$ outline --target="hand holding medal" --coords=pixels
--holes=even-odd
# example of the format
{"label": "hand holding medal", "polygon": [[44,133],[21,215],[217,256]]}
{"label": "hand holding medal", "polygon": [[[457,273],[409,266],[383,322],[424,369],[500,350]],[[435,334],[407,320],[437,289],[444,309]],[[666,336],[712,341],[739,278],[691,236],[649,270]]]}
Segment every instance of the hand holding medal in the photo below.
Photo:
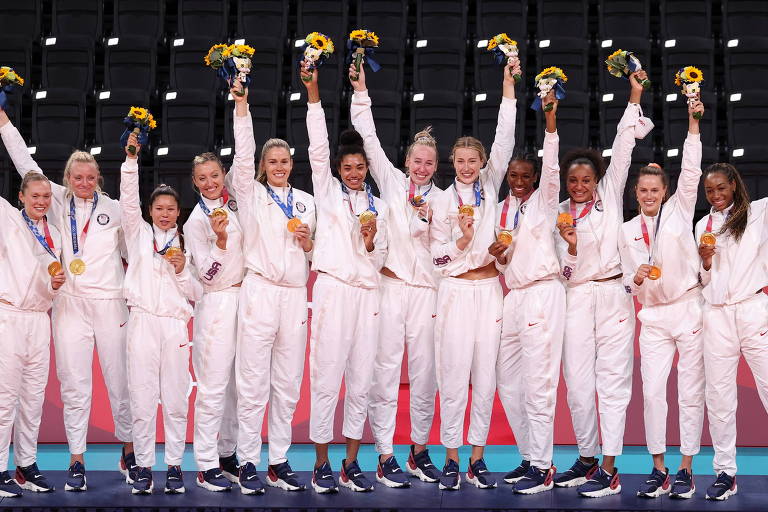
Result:
{"label": "hand holding medal", "polygon": [[228,236],[227,229],[229,222],[227,211],[223,208],[219,207],[213,209],[209,217],[209,221],[212,229],[217,237],[217,245],[225,247]]}
{"label": "hand holding medal", "polygon": [[51,278],[51,286],[53,290],[58,290],[64,283],[66,279],[65,273],[63,271],[63,267],[59,261],[53,261],[48,267],[48,272]]}
{"label": "hand holding medal", "polygon": [[186,257],[180,248],[174,246],[168,248],[163,256],[174,268],[176,274],[180,274],[183,270],[185,266],[186,262]]}
{"label": "hand holding medal", "polygon": [[366,210],[358,216],[361,225],[360,232],[363,238],[367,251],[370,252],[374,249],[374,240],[377,230],[376,214],[370,210]]}
{"label": "hand holding medal", "polygon": [[639,266],[634,277],[634,283],[638,286],[642,285],[645,279],[656,280],[661,277],[661,269],[656,266],[648,264],[644,264]]}

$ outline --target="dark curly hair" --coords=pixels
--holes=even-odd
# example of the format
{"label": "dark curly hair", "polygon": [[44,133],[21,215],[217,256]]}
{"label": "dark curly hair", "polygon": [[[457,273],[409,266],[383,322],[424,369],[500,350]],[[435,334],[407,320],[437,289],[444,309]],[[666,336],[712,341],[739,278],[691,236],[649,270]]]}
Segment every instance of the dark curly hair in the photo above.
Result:
{"label": "dark curly hair", "polygon": [[362,137],[355,129],[349,129],[342,132],[339,137],[339,146],[333,161],[333,168],[337,171],[340,169],[342,160],[345,156],[358,154],[362,156],[368,167],[369,163],[368,158],[364,148],[364,142]]}
{"label": "dark curly hair", "polygon": [[596,181],[599,182],[605,174],[605,162],[599,152],[593,149],[585,148],[577,148],[569,151],[565,154],[560,163],[561,175],[565,180],[572,165],[588,165],[594,172]]}

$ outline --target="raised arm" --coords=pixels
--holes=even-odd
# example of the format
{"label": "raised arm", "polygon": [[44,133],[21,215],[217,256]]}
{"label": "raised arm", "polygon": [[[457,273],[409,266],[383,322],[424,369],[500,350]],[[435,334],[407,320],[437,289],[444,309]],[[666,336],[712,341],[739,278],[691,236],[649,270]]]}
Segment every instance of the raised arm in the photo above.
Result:
{"label": "raised arm", "polygon": [[313,188],[315,197],[321,200],[329,194],[333,181],[330,159],[329,141],[325,119],[325,115],[321,104],[317,80],[319,75],[317,69],[309,71],[304,63],[301,72],[302,83],[306,86],[308,96],[307,115],[306,121],[309,139],[309,146],[308,151],[312,175]]}
{"label": "raised arm", "polygon": [[688,107],[689,117],[688,135],[684,143],[682,161],[681,173],[678,180],[678,185],[676,193],[688,221],[692,222],[696,205],[699,183],[702,173],[701,167],[702,149],[700,138],[700,131],[699,120],[694,117],[694,112],[704,112],[704,105],[698,101]]}
{"label": "raised arm", "polygon": [[[125,150],[126,154],[126,159],[121,167],[120,195],[119,202],[121,210],[121,221],[126,243],[130,246],[131,243],[137,239],[144,221],[142,217],[139,190],[138,157],[141,147],[135,134],[130,134]],[[136,147],[136,154],[131,154],[127,148],[132,145]]]}
{"label": "raised arm", "polygon": [[[361,66],[358,79],[350,81],[354,90],[350,111],[351,120],[354,128],[362,136],[366,153],[370,161],[369,169],[374,180],[382,193],[392,186],[396,186],[404,181],[405,174],[391,163],[382,148],[377,135],[371,108],[372,103],[366,87],[364,66]],[[354,64],[350,64],[350,77],[358,72],[354,69]]]}
{"label": "raised arm", "polygon": [[559,143],[559,136],[557,132],[556,121],[556,114],[558,102],[552,90],[544,100],[544,104],[553,103],[553,109],[544,113],[546,121],[546,127],[544,141],[544,148],[539,188],[545,204],[556,210],[559,202],[560,184],[560,171],[558,159]]}
{"label": "raised arm", "polygon": [[[243,88],[242,84],[239,80],[235,80],[235,84],[231,90],[235,103],[235,114],[233,120],[233,130],[235,141],[235,153],[232,166],[230,167],[231,181],[233,192],[238,202],[244,204],[250,202],[252,193],[255,173],[255,154],[256,146],[254,138],[253,123],[249,110],[247,99],[249,90]],[[242,92],[243,96],[238,95],[237,92]]]}
{"label": "raised arm", "polygon": [[513,63],[503,67],[503,95],[500,106],[494,141],[491,148],[488,161],[485,168],[481,172],[481,176],[484,172],[492,182],[497,193],[504,179],[508,165],[514,151],[517,104],[515,93],[515,88],[514,74],[521,74],[519,61],[515,59]]}

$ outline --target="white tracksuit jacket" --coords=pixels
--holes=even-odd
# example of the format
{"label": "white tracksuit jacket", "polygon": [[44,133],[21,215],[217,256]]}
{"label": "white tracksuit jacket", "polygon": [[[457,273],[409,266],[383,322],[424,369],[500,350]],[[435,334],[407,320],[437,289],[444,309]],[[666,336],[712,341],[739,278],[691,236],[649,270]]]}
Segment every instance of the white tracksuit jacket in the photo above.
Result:
{"label": "white tracksuit jacket", "polygon": [[[238,382],[240,432],[238,446],[241,464],[249,462],[259,465],[261,453],[261,435],[266,405],[270,405],[268,424],[269,464],[275,465],[286,461],[292,438],[292,419],[299,398],[304,365],[307,333],[307,282],[309,271],[309,257],[287,229],[288,218],[263,184],[254,179],[255,167],[254,155],[255,145],[251,114],[240,117],[235,112],[234,125],[236,157],[231,172],[232,187],[238,199],[239,216],[243,225],[249,227],[242,233],[247,274],[243,282],[240,300],[236,371]],[[300,190],[290,189],[292,194],[292,214],[308,225],[312,233],[315,228],[315,208],[312,196]],[[289,188],[272,187],[273,191],[286,206]]]}
{"label": "white tracksuit jacket", "polygon": [[[563,345],[563,368],[568,391],[568,401],[580,455],[590,457],[599,453],[598,421],[594,398],[597,391],[604,455],[621,455],[625,427],[626,409],[631,396],[635,315],[632,298],[619,279],[607,279],[621,274],[618,240],[623,218],[623,194],[635,142],[634,131],[641,115],[640,105],[629,103],[618,125],[609,167],[597,187],[594,205],[589,213],[577,222],[577,257],[568,253],[568,245],[556,231],[555,236],[562,276],[567,286],[565,335]],[[560,203],[559,212],[570,212],[570,199]],[[581,214],[585,205],[577,205],[576,217]]]}
{"label": "white tracksuit jacket", "polygon": [[[678,395],[680,419],[681,454],[693,456],[699,452],[704,413],[704,373],[702,321],[701,309],[703,301],[698,280],[698,248],[691,229],[701,174],[701,144],[699,134],[689,134],[684,144],[682,166],[676,192],[663,205],[660,215],[651,217],[641,214],[622,225],[619,243],[624,285],[628,287],[643,306],[637,317],[642,323],[639,341],[641,356],[645,429],[648,449],[652,455],[666,452],[667,403],[666,399],[667,381],[675,353],[679,351],[678,374]],[[643,264],[655,265],[661,269],[661,278],[657,280],[645,279],[639,287],[634,281],[635,272]],[[641,220],[645,222],[649,240],[647,245],[643,235]]]}
{"label": "white tracksuit jacket", "polygon": [[[34,236],[20,212],[0,196],[0,351],[4,354],[0,361],[0,468],[0,473],[8,469],[9,442],[13,431],[14,459],[17,466],[28,466],[36,461],[38,435],[49,369],[50,351],[50,319],[47,313],[57,292],[53,290],[47,268],[55,259]],[[48,226],[56,260],[60,258],[62,236],[53,224]],[[41,235],[45,237],[44,220],[35,223]]]}
{"label": "white tracksuit jacket", "polygon": [[[62,263],[67,279],[53,302],[52,323],[57,375],[60,382],[64,414],[64,423],[71,454],[85,453],[91,403],[93,354],[96,347],[109,397],[117,440],[131,442],[131,422],[125,361],[127,309],[123,294],[124,271],[123,266],[124,243],[118,201],[99,193],[97,207],[93,212],[93,201],[74,197],[75,215],[82,259],[86,265],[86,271],[78,276],[70,272],[69,265],[74,258],[70,218],[70,208],[73,195],[63,186],[52,183],[53,199],[48,217],[50,223],[56,226],[62,235]],[[30,155],[22,137],[10,122],[0,128],[4,144],[19,174],[42,171]],[[89,230],[83,245],[82,232],[90,217]]]}
{"label": "white tracksuit jacket", "polygon": [[[432,262],[429,244],[429,223],[421,220],[408,200],[411,187],[410,179],[389,161],[378,140],[371,110],[371,101],[367,91],[354,92],[351,108],[351,117],[353,125],[363,138],[370,165],[370,171],[389,210],[388,233],[389,249],[384,266],[393,272],[399,279],[382,276],[381,299],[381,328],[370,396],[369,416],[377,450],[381,454],[392,454],[403,352],[407,345],[410,400],[411,438],[417,444],[427,444],[434,416],[434,404],[437,387],[435,375],[434,342],[435,305],[438,275]],[[429,204],[444,192],[432,183],[424,186],[413,186],[413,195],[422,195]]]}
{"label": "white tracksuit jacket", "polygon": [[474,236],[464,250],[459,250],[455,242],[463,236],[458,224],[459,193],[464,204],[475,204],[472,184],[467,185],[456,181],[432,203],[433,215],[430,230],[430,242],[433,262],[442,276],[437,296],[435,336],[436,368],[438,387],[440,391],[441,443],[448,448],[457,448],[463,444],[463,426],[469,384],[471,379],[473,393],[468,443],[484,447],[489,429],[496,382],[495,370],[499,345],[503,305],[502,289],[497,277],[479,280],[460,279],[455,277],[471,270],[483,267],[494,261],[487,249],[495,239],[498,193],[514,148],[514,140],[517,100],[503,97],[501,101],[495,138],[486,167],[480,171],[479,181],[483,198],[479,207],[475,207]]}
{"label": "white tracksuit jacket", "polygon": [[732,206],[720,212],[712,211],[695,225],[696,241],[705,233],[710,216],[712,220],[711,232],[717,235],[716,251],[709,272],[699,267],[705,302],[703,314],[704,358],[706,381],[706,399],[710,429],[715,454],[713,464],[716,473],[725,472],[731,475],[736,475],[736,449],[737,367],[742,353],[752,371],[758,392],[764,408],[768,409],[768,297],[759,290],[768,284],[768,270],[765,265],[768,254],[768,197],[751,202],[746,231],[738,242],[729,232],[721,235],[720,231]]}
{"label": "white tracksuit jacket", "polygon": [[[557,133],[545,133],[543,160],[539,186],[524,203],[511,194],[498,207],[497,230],[511,230],[514,239],[506,252],[507,265],[496,264],[503,273],[505,281],[510,290],[505,298],[501,337],[496,371],[497,389],[517,442],[521,457],[541,469],[548,470],[552,463],[555,406],[559,379],[565,314],[565,288],[558,278],[559,267],[552,230],[557,216],[560,186],[560,177],[558,161],[559,137]],[[515,217],[519,220],[515,229]]]}
{"label": "white tracksuit jacket", "polygon": [[169,465],[180,465],[185,447],[188,394],[190,388],[188,322],[192,314],[192,307],[189,302],[200,300],[203,290],[188,263],[178,275],[170,263],[155,251],[162,249],[172,239],[172,246],[181,246],[176,228],[164,231],[143,221],[139,196],[139,180],[137,159],[126,159],[121,168],[120,205],[129,261],[125,282],[125,295],[131,308],[128,330],[127,360],[131,410],[133,418],[134,448],[137,466],[152,467],[155,462],[156,419],[158,399],[162,404],[165,445],[165,462]]}

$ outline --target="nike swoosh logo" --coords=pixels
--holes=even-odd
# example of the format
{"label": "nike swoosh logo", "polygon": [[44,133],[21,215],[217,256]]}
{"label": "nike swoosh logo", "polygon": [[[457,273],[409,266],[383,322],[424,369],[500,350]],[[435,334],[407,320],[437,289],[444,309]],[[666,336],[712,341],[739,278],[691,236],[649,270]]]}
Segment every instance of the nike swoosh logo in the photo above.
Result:
{"label": "nike swoosh logo", "polygon": [[699,329],[697,329],[693,331],[692,330],[692,334],[694,334],[694,335],[698,333],[701,329],[700,327]]}
{"label": "nike swoosh logo", "polygon": [[502,321],[502,318],[500,318],[496,320],[496,323],[498,323]]}
{"label": "nike swoosh logo", "polygon": [[250,480],[254,479],[256,475],[251,475],[247,477],[246,476],[246,480]]}
{"label": "nike swoosh logo", "polygon": [[179,344],[179,348],[183,348],[187,346],[187,345],[188,344],[184,343],[180,345]]}
{"label": "nike swoosh logo", "polygon": [[627,320],[628,316],[627,318],[621,319],[620,318],[619,323],[621,323]]}
{"label": "nike swoosh logo", "polygon": [[432,318],[436,318],[436,316],[438,315],[434,314],[430,316],[432,316]]}
{"label": "nike swoosh logo", "polygon": [[538,325],[539,322],[535,322],[537,323],[528,323],[528,326],[531,327],[537,325]]}
{"label": "nike swoosh logo", "polygon": [[644,238],[642,237],[635,237],[634,240],[637,241],[641,240]]}
{"label": "nike swoosh logo", "polygon": [[768,334],[768,331],[763,331],[765,332],[760,333],[760,336],[764,336],[767,332]]}
{"label": "nike swoosh logo", "polygon": [[376,312],[372,315],[375,316],[376,316],[380,313],[378,312]]}
{"label": "nike swoosh logo", "polygon": [[303,320],[305,321],[302,321],[301,325],[303,325],[307,323],[307,320]]}
{"label": "nike swoosh logo", "polygon": [[126,325],[127,321],[125,322],[122,323],[122,325],[121,323],[119,327],[124,327],[122,326]]}

